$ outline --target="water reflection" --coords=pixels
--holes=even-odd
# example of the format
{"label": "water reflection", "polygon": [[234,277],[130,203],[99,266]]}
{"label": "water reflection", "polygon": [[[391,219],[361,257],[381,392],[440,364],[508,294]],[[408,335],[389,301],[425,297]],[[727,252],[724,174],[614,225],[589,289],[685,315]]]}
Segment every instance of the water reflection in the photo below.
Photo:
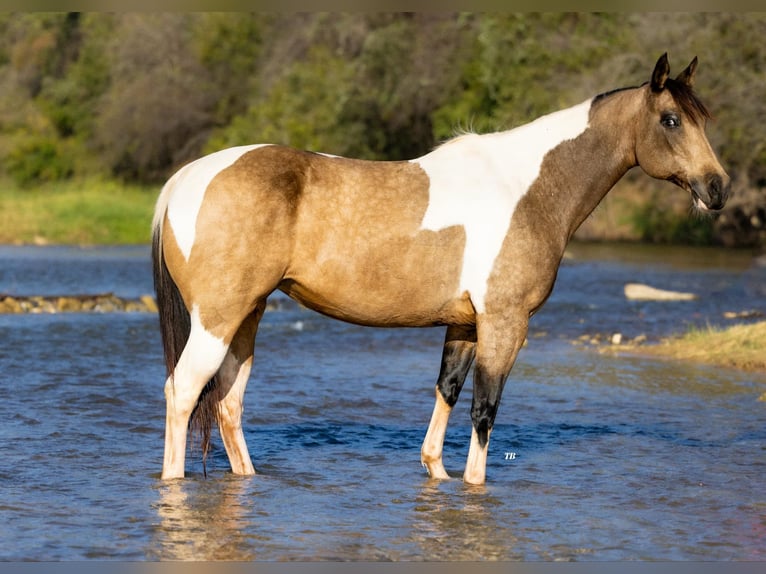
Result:
{"label": "water reflection", "polygon": [[503,506],[503,501],[490,493],[485,485],[464,485],[459,477],[447,481],[428,480],[423,485],[413,504],[413,537],[420,547],[422,555],[431,560],[507,560],[521,557],[514,552],[518,539],[511,531],[497,523],[498,509]]}
{"label": "water reflection", "polygon": [[148,558],[154,560],[185,560],[206,561],[213,560],[250,561],[258,558],[252,539],[248,495],[251,479],[232,476],[219,480],[200,480],[190,479],[165,482],[156,487],[160,499],[154,505],[159,521],[154,528],[152,539],[148,549]]}

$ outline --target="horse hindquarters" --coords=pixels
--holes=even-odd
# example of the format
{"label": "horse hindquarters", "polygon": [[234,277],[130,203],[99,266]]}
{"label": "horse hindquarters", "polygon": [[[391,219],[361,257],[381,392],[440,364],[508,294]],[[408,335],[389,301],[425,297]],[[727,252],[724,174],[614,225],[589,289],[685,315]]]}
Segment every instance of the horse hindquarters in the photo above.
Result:
{"label": "horse hindquarters", "polygon": [[200,322],[198,310],[190,314],[185,305],[177,285],[171,276],[165,260],[161,230],[160,225],[154,230],[152,255],[153,259],[154,280],[167,373],[165,386],[166,408],[166,423],[165,446],[162,479],[183,477],[184,471],[187,426],[204,388],[217,372],[227,352],[227,346],[207,333]]}
{"label": "horse hindquarters", "polygon": [[225,323],[216,325],[216,335],[212,334],[201,318],[212,305],[203,300],[202,305],[194,303],[189,313],[178,286],[171,276],[165,260],[161,234],[159,228],[155,230],[153,256],[155,283],[167,372],[165,392],[167,406],[164,462],[162,479],[184,477],[185,455],[188,428],[193,429],[200,436],[203,464],[208,450],[212,427],[217,422],[234,472],[238,474],[250,474],[254,473],[241,428],[242,401],[252,362],[253,347],[257,326],[265,308],[266,297],[261,297],[253,306],[249,302],[239,301],[240,314],[231,316]]}

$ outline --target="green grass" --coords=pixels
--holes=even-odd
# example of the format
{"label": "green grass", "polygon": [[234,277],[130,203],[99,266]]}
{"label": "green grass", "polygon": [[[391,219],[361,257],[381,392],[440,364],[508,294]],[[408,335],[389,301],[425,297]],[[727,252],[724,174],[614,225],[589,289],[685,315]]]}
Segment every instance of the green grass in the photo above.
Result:
{"label": "green grass", "polygon": [[143,186],[96,179],[88,179],[47,184],[37,188],[28,189],[20,188],[8,180],[0,181],[0,243],[15,244],[35,243],[40,244],[81,244],[86,245],[143,244],[151,242],[150,229],[154,206],[160,186]]}

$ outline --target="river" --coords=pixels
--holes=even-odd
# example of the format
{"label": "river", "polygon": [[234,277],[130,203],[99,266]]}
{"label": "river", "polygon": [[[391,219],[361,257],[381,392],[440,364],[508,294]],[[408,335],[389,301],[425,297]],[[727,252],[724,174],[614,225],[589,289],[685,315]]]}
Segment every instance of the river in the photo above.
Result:
{"label": "river", "polygon": [[[584,335],[621,333],[627,340],[642,335],[651,340],[698,325],[726,325],[725,311],[766,310],[766,268],[753,265],[751,254],[723,250],[576,244],[562,266],[552,298],[531,322],[529,343],[522,351],[504,393],[490,447],[487,485],[471,488],[460,481],[470,434],[470,380],[455,409],[445,442],[445,466],[455,480],[431,482],[419,464],[419,450],[431,412],[443,329],[393,330],[363,328],[327,319],[278,296],[262,322],[245,406],[244,431],[258,476],[233,477],[217,436],[204,478],[198,452],[190,453],[185,481],[160,481],[164,427],[163,366],[156,316],[149,313],[81,313],[0,315],[0,420],[0,560],[442,560],[766,560],[766,405],[756,399],[766,388],[765,374],[638,357],[602,355],[571,343]],[[112,292],[126,298],[152,292],[149,248],[0,247],[0,294],[53,295]],[[622,295],[625,282],[698,293],[698,300],[685,302],[630,302]]]}

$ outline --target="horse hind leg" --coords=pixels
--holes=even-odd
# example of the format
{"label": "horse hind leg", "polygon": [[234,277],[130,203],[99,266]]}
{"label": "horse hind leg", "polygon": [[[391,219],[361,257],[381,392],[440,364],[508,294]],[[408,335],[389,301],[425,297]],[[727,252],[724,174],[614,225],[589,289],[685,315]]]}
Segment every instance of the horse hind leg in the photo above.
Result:
{"label": "horse hind leg", "polygon": [[251,475],[255,473],[245,440],[241,422],[245,389],[249,378],[253,360],[254,343],[258,326],[264,312],[266,304],[265,299],[260,301],[253,313],[246,318],[234,337],[218,374],[221,397],[218,415],[219,430],[234,474]]}
{"label": "horse hind leg", "polygon": [[207,331],[200,320],[199,310],[196,306],[191,313],[190,321],[191,325],[189,336],[177,364],[165,383],[166,409],[166,428],[164,457],[162,479],[179,478],[184,476],[187,429],[190,418],[206,385],[215,375],[224,360],[229,347],[222,338],[217,337]]}
{"label": "horse hind leg", "polygon": [[435,391],[436,396],[434,408],[430,423],[421,450],[421,462],[426,469],[430,477],[436,479],[449,479],[442,462],[443,443],[450,414],[458,398],[475,355],[476,335],[474,328],[448,327],[443,348],[440,371]]}

